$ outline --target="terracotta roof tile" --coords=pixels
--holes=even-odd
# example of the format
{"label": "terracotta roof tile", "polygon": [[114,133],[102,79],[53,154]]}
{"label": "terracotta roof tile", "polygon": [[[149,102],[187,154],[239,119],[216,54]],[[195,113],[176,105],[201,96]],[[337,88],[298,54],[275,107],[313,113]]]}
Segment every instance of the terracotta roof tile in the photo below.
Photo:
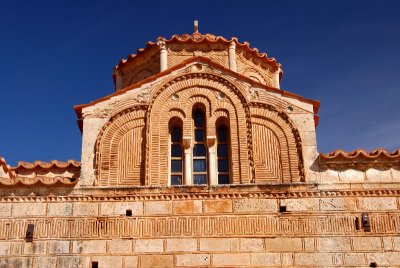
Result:
{"label": "terracotta roof tile", "polygon": [[358,149],[351,152],[346,152],[343,150],[335,150],[327,154],[319,153],[320,164],[323,167],[337,167],[341,166],[356,167],[385,167],[400,166],[400,149],[397,149],[389,153],[386,149],[381,148],[368,152],[364,149]]}
{"label": "terracotta roof tile", "polygon": [[13,168],[14,170],[25,169],[30,169],[39,168],[43,169],[60,168],[65,169],[63,168],[68,168],[73,167],[77,168],[81,166],[81,163],[75,160],[69,160],[66,162],[59,161],[57,160],[53,160],[50,162],[45,162],[38,160],[40,161],[34,161],[33,163],[31,162],[19,161],[17,166]]}
{"label": "terracotta roof tile", "polygon": [[[234,37],[227,39],[221,36],[217,36],[213,34],[203,34],[196,32],[192,34],[188,34],[174,35],[169,39],[162,37],[158,37],[156,41],[163,41],[167,44],[174,43],[207,43],[212,44],[216,43],[229,44],[235,42],[237,46],[249,53],[254,57],[260,58],[262,60],[272,65],[276,68],[280,68],[281,64],[277,63],[276,58],[269,58],[266,53],[260,53],[257,48],[250,48],[250,42],[239,42],[238,38]],[[122,59],[119,63],[114,69],[117,70],[123,67],[137,57],[141,56],[145,52],[151,48],[157,46],[157,43],[149,41],[146,44],[145,48],[139,48],[136,54],[130,54],[127,59]],[[282,69],[280,77],[281,79],[282,73]]]}
{"label": "terracotta roof tile", "polygon": [[12,168],[8,165],[7,164],[5,158],[1,157],[0,158],[0,167],[3,168],[4,172],[11,178],[14,178],[15,177],[15,173]]}
{"label": "terracotta roof tile", "polygon": [[79,178],[70,177],[72,178],[58,176],[51,178],[43,176],[36,176],[38,177],[30,178],[22,177],[18,177],[11,179],[6,179],[4,178],[0,179],[0,185],[7,186],[35,186],[39,184],[41,184],[47,186],[72,186],[76,185],[79,180]]}

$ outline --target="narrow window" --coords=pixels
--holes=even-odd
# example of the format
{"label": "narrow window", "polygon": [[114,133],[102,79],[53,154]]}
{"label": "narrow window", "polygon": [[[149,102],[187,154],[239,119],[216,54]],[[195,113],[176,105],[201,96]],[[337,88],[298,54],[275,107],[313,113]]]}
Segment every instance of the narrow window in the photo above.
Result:
{"label": "narrow window", "polygon": [[183,177],[183,159],[182,154],[183,156],[182,143],[182,128],[179,126],[173,126],[170,131],[170,167],[171,185],[182,185]]}
{"label": "narrow window", "polygon": [[227,127],[223,126],[219,126],[217,129],[217,154],[218,176],[218,184],[229,184],[230,182],[230,157],[229,130]]}
{"label": "narrow window", "polygon": [[207,151],[205,141],[205,116],[203,110],[196,109],[193,113],[193,124],[194,136],[193,159],[193,184],[207,184]]}

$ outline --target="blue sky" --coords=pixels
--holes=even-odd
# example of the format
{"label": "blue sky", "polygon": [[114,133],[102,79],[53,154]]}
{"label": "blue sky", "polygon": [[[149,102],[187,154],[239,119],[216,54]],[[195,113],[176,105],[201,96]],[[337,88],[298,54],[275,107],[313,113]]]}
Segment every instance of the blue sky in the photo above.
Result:
{"label": "blue sky", "polygon": [[228,37],[235,36],[277,59],[283,66],[284,74],[281,84],[282,88],[305,97],[321,101],[320,122],[317,128],[318,150],[326,153],[335,149],[353,150],[360,147],[368,150],[383,147],[393,150],[400,147],[400,31],[400,1],[277,1],[270,1],[44,1],[1,1],[0,6],[0,110],[1,117],[0,138],[0,156],[4,156],[9,164],[14,165],[19,161],[80,159],[81,147],[81,135],[77,125],[73,105],[91,101],[113,92],[112,71],[117,62],[159,36],[169,37],[174,34],[189,33],[193,32],[193,20],[199,20],[199,31]]}

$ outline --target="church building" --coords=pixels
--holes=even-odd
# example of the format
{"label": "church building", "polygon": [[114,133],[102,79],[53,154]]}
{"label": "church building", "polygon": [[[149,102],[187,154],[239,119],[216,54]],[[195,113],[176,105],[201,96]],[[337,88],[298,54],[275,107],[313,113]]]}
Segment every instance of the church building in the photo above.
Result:
{"label": "church building", "polygon": [[318,153],[316,138],[319,102],[279,88],[284,71],[278,61],[237,39],[199,33],[196,22],[193,34],[174,35],[169,39],[160,37],[119,62],[112,72],[116,91],[95,101],[74,106],[82,136],[82,153],[80,161],[20,162],[14,167],[8,166],[4,158],[0,158],[0,267],[88,267],[309,267],[400,267],[400,149],[392,152],[382,149],[367,152],[361,149],[351,152],[337,150],[327,154]]}

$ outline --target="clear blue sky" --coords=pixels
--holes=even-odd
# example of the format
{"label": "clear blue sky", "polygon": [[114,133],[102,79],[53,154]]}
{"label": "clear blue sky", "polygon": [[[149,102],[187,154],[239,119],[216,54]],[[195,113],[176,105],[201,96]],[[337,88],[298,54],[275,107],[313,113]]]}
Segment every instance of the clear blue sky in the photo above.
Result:
{"label": "clear blue sky", "polygon": [[249,41],[251,45],[275,58],[283,65],[284,75],[281,85],[284,89],[309,98],[321,101],[320,122],[317,131],[318,150],[326,153],[335,149],[353,150],[361,147],[369,150],[384,146],[392,151],[400,146],[400,1],[243,1],[202,1],[1,1],[0,6],[0,110],[1,116],[0,139],[0,154],[13,166],[19,161],[80,159],[81,135],[77,125],[73,105],[91,101],[113,92],[112,71],[117,62],[159,36],[169,37],[174,34],[189,33],[193,32],[193,20],[198,19],[200,33],[212,33],[226,37],[237,36],[240,41]]}

